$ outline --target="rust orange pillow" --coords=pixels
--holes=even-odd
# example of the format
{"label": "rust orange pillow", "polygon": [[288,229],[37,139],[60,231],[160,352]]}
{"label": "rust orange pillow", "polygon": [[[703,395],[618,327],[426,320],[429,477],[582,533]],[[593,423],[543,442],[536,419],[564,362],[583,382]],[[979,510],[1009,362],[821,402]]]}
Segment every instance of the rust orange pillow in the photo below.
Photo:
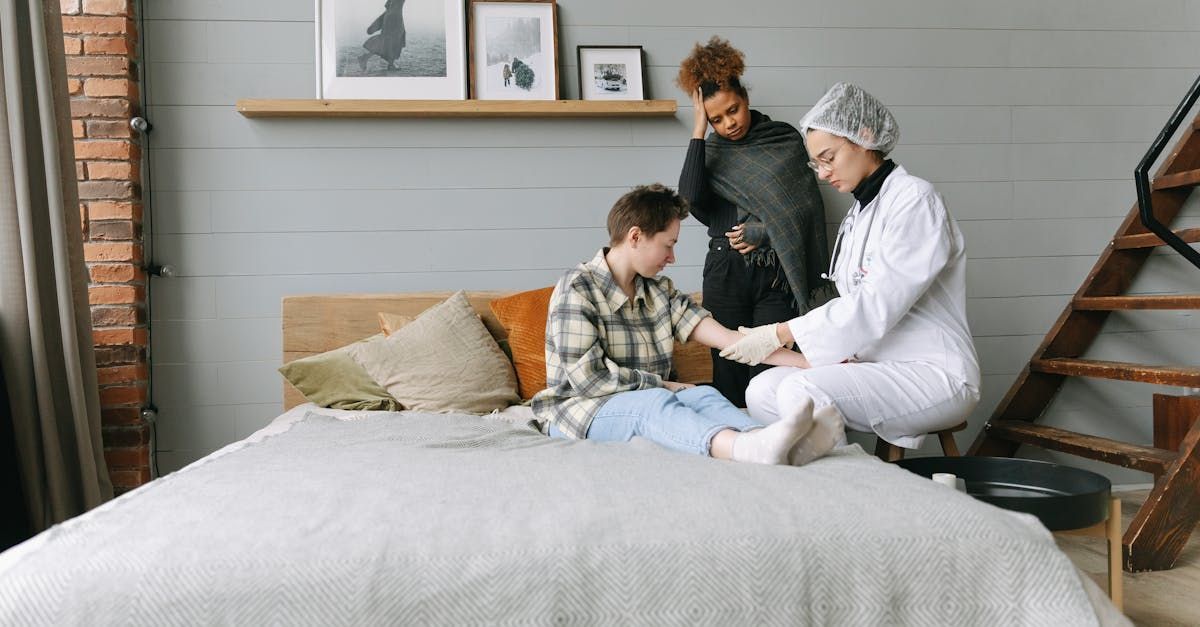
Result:
{"label": "rust orange pillow", "polygon": [[521,398],[527,400],[546,387],[545,334],[549,303],[553,290],[553,286],[519,293],[490,301],[490,308],[507,333]]}

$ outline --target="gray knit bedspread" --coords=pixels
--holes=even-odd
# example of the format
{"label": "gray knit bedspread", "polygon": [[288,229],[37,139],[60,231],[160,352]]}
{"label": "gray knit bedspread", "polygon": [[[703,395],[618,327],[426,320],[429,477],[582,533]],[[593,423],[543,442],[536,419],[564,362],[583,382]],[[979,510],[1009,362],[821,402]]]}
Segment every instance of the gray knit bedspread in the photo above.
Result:
{"label": "gray knit bedspread", "polygon": [[384,624],[552,624],[1093,625],[1097,620],[1073,566],[1034,519],[1002,511],[862,454],[857,447],[801,468],[741,464],[670,452],[647,442],[617,444],[552,440],[520,425],[474,417],[402,413],[342,421],[312,413],[285,432],[157,480],[106,508],[50,530],[42,545],[0,570],[0,623],[13,625]]}

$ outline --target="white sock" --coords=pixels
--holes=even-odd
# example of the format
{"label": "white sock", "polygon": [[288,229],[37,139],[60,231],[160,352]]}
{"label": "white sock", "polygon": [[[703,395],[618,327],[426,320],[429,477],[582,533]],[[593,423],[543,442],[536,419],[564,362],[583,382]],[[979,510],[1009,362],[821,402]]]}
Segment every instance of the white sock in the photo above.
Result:
{"label": "white sock", "polygon": [[764,464],[787,464],[789,450],[813,427],[812,400],[806,398],[800,405],[777,422],[753,431],[739,434],[733,442],[732,457],[735,461]]}
{"label": "white sock", "polygon": [[788,456],[788,463],[793,466],[801,466],[825,455],[841,442],[845,440],[844,420],[839,410],[833,405],[828,405],[813,412],[813,426],[809,432],[794,445]]}

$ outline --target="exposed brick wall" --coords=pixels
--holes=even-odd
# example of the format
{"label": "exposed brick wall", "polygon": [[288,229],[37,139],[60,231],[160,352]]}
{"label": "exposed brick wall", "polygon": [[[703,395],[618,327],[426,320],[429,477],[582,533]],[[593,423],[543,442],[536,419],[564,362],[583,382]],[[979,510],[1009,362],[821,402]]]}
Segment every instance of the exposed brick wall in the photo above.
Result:
{"label": "exposed brick wall", "polygon": [[129,121],[140,109],[136,67],[137,33],[132,0],[60,0],[69,85],[85,257],[90,275],[89,291],[102,411],[105,454],[113,484],[118,494],[150,481],[150,427],[140,418],[140,409],[147,401],[149,375],[145,261],[143,253],[140,174],[142,154],[140,138],[130,130]]}

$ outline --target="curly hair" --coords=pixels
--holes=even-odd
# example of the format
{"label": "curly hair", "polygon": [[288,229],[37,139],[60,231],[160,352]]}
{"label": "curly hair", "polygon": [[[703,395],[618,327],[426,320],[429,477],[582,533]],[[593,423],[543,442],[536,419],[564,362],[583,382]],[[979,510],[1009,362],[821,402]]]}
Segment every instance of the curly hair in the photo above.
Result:
{"label": "curly hair", "polygon": [[705,45],[697,43],[689,56],[681,62],[676,84],[686,93],[690,95],[700,88],[704,99],[719,91],[725,89],[733,91],[743,97],[747,98],[747,91],[739,80],[745,69],[744,54],[727,41],[714,35]]}

